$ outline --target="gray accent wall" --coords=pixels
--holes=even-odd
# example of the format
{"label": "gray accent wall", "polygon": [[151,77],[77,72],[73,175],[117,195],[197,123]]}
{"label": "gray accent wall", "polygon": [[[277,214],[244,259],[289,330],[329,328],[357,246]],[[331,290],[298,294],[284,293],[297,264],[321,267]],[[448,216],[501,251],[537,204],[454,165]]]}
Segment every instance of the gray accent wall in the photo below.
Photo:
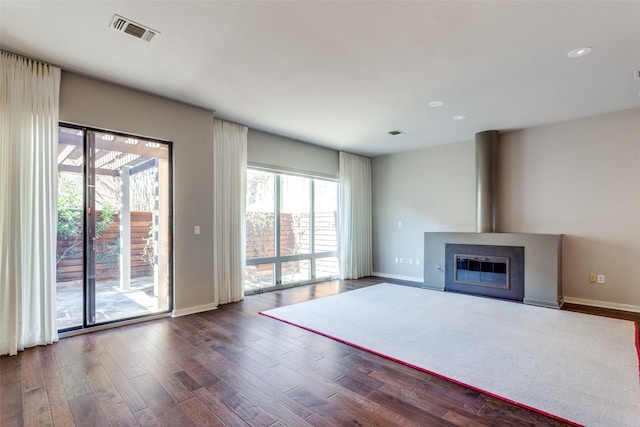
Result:
{"label": "gray accent wall", "polygon": [[[500,134],[498,154],[498,231],[506,232],[563,234],[563,289],[565,301],[635,311],[640,311],[640,279],[638,261],[640,254],[640,107],[629,110]],[[605,275],[605,284],[589,283],[589,273]]]}
{"label": "gray accent wall", "polygon": [[[373,261],[374,272],[382,276],[423,282],[423,260],[424,231],[475,231],[476,208],[475,187],[475,141],[467,141],[419,150],[372,158]],[[403,263],[394,261],[401,258]]]}
{"label": "gray accent wall", "polygon": [[[500,132],[498,140],[496,224],[498,232],[515,233],[562,234],[562,288],[565,302],[570,302],[640,312],[640,276],[638,272],[638,256],[640,252],[640,107],[629,110],[526,129]],[[475,163],[473,142],[469,141],[374,158],[372,162],[373,187],[374,271],[385,277],[407,277],[422,281],[423,275],[422,267],[394,263],[394,257],[422,257],[422,237],[424,232],[475,231]],[[605,275],[605,284],[589,283],[589,274]],[[403,222],[403,228],[396,227],[399,221]]]}

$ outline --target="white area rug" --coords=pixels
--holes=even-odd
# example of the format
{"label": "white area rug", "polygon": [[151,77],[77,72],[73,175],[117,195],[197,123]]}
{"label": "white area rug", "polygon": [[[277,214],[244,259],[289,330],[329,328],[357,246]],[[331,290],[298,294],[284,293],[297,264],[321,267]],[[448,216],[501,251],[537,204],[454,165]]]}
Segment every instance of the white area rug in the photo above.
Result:
{"label": "white area rug", "polygon": [[632,322],[472,296],[434,291],[385,283],[332,296],[266,311],[262,314],[312,331],[459,383],[480,391],[574,424],[590,426],[640,426],[640,388],[639,353],[636,324]]}

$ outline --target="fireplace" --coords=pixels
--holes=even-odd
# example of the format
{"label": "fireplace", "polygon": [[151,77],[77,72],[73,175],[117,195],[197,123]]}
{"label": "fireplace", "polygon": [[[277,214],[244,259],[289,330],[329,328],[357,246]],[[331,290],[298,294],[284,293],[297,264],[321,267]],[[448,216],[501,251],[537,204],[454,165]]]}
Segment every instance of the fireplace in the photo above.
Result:
{"label": "fireplace", "polygon": [[[424,288],[443,291],[462,285],[467,285],[467,289],[454,291],[459,292],[475,293],[479,289],[491,293],[504,290],[495,287],[452,283],[454,271],[452,262],[454,254],[490,257],[509,257],[509,286],[512,290],[520,286],[524,291],[524,298],[520,295],[514,297],[494,294],[490,296],[520,300],[527,304],[558,308],[562,305],[562,235],[515,233],[436,232],[435,232],[425,232],[424,237]],[[508,248],[515,248],[516,254],[505,252]],[[494,265],[494,272],[501,267]]]}
{"label": "fireplace", "polygon": [[458,254],[454,254],[453,266],[454,268],[453,282],[456,284],[465,284],[477,286],[483,286],[494,287],[502,289],[510,289],[510,265],[508,257],[501,257],[478,255]]}
{"label": "fireplace", "polygon": [[546,307],[560,308],[563,302],[562,289],[562,235],[497,232],[497,189],[498,131],[477,132],[475,136],[476,166],[476,232],[426,232],[424,251],[424,288],[460,292],[509,299]]}
{"label": "fireplace", "polygon": [[483,245],[463,244],[456,244],[446,243],[445,248],[445,290],[449,291],[522,301],[524,297],[524,247],[518,246]]}

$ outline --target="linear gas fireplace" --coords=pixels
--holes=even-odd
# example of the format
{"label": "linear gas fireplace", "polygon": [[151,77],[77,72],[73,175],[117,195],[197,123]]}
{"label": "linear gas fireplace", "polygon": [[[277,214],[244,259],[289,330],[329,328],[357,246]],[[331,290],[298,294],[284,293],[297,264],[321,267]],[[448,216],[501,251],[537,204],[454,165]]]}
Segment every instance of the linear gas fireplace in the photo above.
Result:
{"label": "linear gas fireplace", "polygon": [[510,281],[509,258],[505,257],[459,254],[454,254],[454,283],[459,284],[494,287],[502,289],[510,289]]}
{"label": "linear gas fireplace", "polygon": [[434,232],[426,232],[424,251],[424,288],[469,293],[523,301],[523,303],[558,308],[562,305],[562,235],[515,233]]}
{"label": "linear gas fireplace", "polygon": [[450,291],[522,301],[524,297],[524,247],[517,246],[476,245],[466,244],[445,244],[445,290]]}

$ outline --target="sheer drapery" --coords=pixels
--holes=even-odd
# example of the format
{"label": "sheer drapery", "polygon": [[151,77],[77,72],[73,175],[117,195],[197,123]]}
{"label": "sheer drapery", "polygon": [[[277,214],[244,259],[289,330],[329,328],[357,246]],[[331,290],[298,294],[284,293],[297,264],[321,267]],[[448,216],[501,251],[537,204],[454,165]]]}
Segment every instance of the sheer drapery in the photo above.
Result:
{"label": "sheer drapery", "polygon": [[339,219],[340,241],[340,274],[342,279],[356,279],[360,277],[367,276],[372,273],[372,229],[371,196],[371,163],[369,158],[347,153],[339,152],[340,178]]}
{"label": "sheer drapery", "polygon": [[0,52],[0,312],[0,353],[13,355],[27,347],[54,342],[58,340],[55,305],[57,208],[57,160],[60,69],[4,52]]}
{"label": "sheer drapery", "polygon": [[214,207],[213,227],[214,231],[214,282],[217,304],[241,301],[244,297],[245,241],[246,167],[247,159],[247,127],[214,118],[214,161],[213,165],[214,173],[213,193]]}

